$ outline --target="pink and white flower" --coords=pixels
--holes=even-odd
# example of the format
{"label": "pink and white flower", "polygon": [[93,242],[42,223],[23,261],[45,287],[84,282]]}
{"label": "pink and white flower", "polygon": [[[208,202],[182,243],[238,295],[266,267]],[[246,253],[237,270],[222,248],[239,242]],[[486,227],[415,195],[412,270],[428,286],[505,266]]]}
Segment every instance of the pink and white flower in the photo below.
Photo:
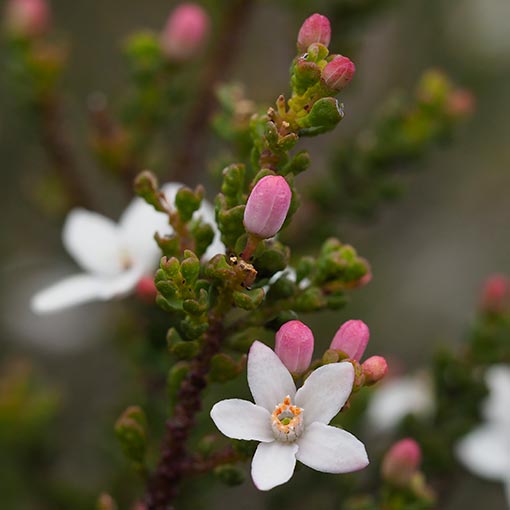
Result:
{"label": "pink and white flower", "polygon": [[260,441],[252,461],[251,477],[259,490],[269,490],[288,481],[292,476],[297,460],[315,470],[328,473],[345,473],[359,470],[367,466],[369,462],[364,445],[353,435],[342,429],[328,425],[331,420],[341,409],[351,394],[354,380],[354,369],[350,362],[328,364],[313,371],[302,387],[297,390],[292,376],[277,355],[263,343],[255,341],[251,347],[248,359],[248,383],[255,403],[238,399],[222,400],[212,407],[211,416],[218,429],[227,436],[234,439]]}
{"label": "pink and white flower", "polygon": [[[135,198],[123,213],[118,223],[100,214],[83,209],[75,209],[70,212],[63,228],[62,238],[65,248],[85,272],[68,277],[37,293],[31,300],[31,309],[38,314],[49,313],[87,302],[99,300],[106,300],[126,295],[135,290],[140,280],[153,275],[162,254],[154,238],[156,231],[163,235],[172,234],[167,215],[156,211],[141,198]],[[203,200],[201,208],[194,214],[215,226],[213,207]],[[176,193],[184,185],[177,183],[169,183],[162,188],[169,203],[174,203]],[[224,249],[216,229],[216,236],[204,257],[210,257]]]}

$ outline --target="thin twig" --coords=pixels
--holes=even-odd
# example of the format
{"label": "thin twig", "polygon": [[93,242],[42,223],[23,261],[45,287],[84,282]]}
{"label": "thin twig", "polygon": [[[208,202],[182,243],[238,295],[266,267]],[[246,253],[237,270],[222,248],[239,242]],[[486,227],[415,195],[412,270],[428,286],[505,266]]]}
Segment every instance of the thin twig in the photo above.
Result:
{"label": "thin twig", "polygon": [[233,63],[240,44],[241,37],[249,19],[255,0],[232,0],[223,20],[215,46],[209,58],[201,79],[202,87],[197,96],[194,108],[191,113],[180,144],[180,150],[174,159],[171,170],[171,180],[182,181],[190,184],[202,165],[205,157],[205,152],[202,148],[207,134],[210,117],[216,106],[215,90],[218,84],[225,78]]}
{"label": "thin twig", "polygon": [[166,432],[163,442],[161,455],[157,468],[149,479],[145,499],[146,510],[172,510],[172,503],[178,492],[178,487],[185,473],[189,471],[191,459],[186,444],[190,434],[195,424],[195,418],[201,407],[201,394],[206,385],[206,377],[209,371],[212,357],[219,351],[223,334],[222,321],[212,316],[209,328],[205,336],[203,350],[191,363],[190,371],[181,385],[173,415],[166,423]]}
{"label": "thin twig", "polygon": [[47,98],[39,104],[40,125],[42,144],[55,171],[65,187],[69,199],[72,205],[93,208],[93,201],[91,196],[88,192],[78,172],[78,166],[70,143],[67,137],[62,121],[59,104],[54,98]]}

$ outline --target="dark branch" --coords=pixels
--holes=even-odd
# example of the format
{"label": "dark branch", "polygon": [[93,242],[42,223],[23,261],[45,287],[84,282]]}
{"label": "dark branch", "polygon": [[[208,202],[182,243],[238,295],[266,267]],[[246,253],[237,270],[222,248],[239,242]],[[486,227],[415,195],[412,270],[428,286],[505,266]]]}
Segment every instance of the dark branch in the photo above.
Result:
{"label": "dark branch", "polygon": [[191,113],[180,144],[180,150],[175,158],[171,172],[171,180],[182,181],[190,184],[190,180],[197,174],[203,164],[205,156],[205,151],[201,149],[207,134],[210,118],[216,106],[215,90],[218,84],[224,79],[234,62],[237,50],[240,46],[240,40],[249,18],[255,0],[232,0],[219,31],[219,35],[201,79],[202,87],[198,94],[194,107]]}

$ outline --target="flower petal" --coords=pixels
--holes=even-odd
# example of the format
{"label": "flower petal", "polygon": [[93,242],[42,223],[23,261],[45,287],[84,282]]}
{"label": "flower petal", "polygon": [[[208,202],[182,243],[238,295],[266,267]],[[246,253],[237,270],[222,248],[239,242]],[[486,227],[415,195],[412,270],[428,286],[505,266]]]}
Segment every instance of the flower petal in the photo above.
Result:
{"label": "flower petal", "polygon": [[212,419],[219,430],[226,436],[234,439],[249,440],[255,440],[265,442],[270,442],[274,441],[274,437],[271,426],[271,416],[267,410],[248,401],[239,399],[231,399],[218,402],[213,407],[210,413]]}
{"label": "flower petal", "polygon": [[431,384],[428,378],[417,375],[398,378],[383,383],[380,387],[376,389],[369,403],[367,411],[367,417],[373,429],[382,431],[386,430],[390,430],[397,426],[402,419],[409,414],[419,417],[425,417],[431,415],[434,409],[434,398]]}
{"label": "flower petal", "polygon": [[120,233],[123,245],[134,263],[144,268],[144,272],[149,273],[154,271],[161,255],[161,252],[154,238],[155,233],[158,232],[162,235],[169,235],[173,230],[169,223],[167,215],[157,211],[150,205],[140,198],[135,198],[126,209],[123,213],[119,221]]}
{"label": "flower petal", "polygon": [[99,298],[102,288],[102,279],[88,274],[80,274],[69,277],[45,289],[34,295],[31,301],[31,307],[34,312],[40,314],[49,313],[94,300]]}
{"label": "flower petal", "polygon": [[504,481],[508,481],[510,473],[510,435],[506,427],[489,424],[485,424],[475,429],[457,443],[455,450],[458,458],[472,472],[481,477],[493,480]]}
{"label": "flower petal", "polygon": [[294,398],[296,390],[292,377],[287,369],[271,348],[256,340],[252,345],[248,357],[248,366],[247,371],[248,383],[252,394],[256,404],[267,409],[271,414],[276,405],[281,402],[287,396]]}
{"label": "flower petal", "polygon": [[485,377],[489,392],[489,397],[483,402],[483,413],[486,419],[494,423],[505,424],[510,430],[510,365],[500,364],[491,366],[487,371]]}
{"label": "flower petal", "polygon": [[118,227],[113,221],[99,214],[83,209],[74,209],[68,214],[62,233],[63,244],[68,252],[85,271],[103,275],[114,275],[122,271],[121,245]]}
{"label": "flower petal", "polygon": [[302,463],[315,470],[327,473],[346,473],[362,469],[367,466],[369,462],[364,445],[355,436],[344,430],[317,422],[308,425],[303,436],[297,440],[299,448],[296,457]]}
{"label": "flower petal", "polygon": [[87,274],[81,274],[68,277],[41,291],[34,296],[31,301],[31,307],[34,312],[40,314],[50,313],[95,300],[107,300],[117,296],[125,294],[134,288],[141,275],[136,271],[128,271],[112,278],[101,277]]}
{"label": "flower petal", "polygon": [[351,363],[347,362],[327,364],[312,372],[303,385],[297,392],[295,401],[296,405],[304,409],[303,417],[305,426],[314,422],[319,422],[327,424],[339,411],[345,403],[351,393],[354,380],[354,369]]}
{"label": "flower petal", "polygon": [[296,454],[298,447],[296,443],[286,443],[276,441],[269,443],[260,443],[253,458],[251,472],[253,481],[255,485],[259,490],[266,491],[285,483],[292,477],[294,471],[296,460]]}

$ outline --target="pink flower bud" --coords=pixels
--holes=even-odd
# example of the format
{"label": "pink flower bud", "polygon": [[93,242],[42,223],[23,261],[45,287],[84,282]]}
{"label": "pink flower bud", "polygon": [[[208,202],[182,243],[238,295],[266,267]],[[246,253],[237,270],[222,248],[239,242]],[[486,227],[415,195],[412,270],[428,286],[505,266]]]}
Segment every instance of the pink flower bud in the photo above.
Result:
{"label": "pink flower bud", "polygon": [[268,175],[260,179],[254,187],[248,199],[244,214],[244,224],[247,232],[261,239],[266,239],[275,236],[282,226],[288,213],[292,196],[291,190],[286,180],[281,176]]}
{"label": "pink flower bud", "polygon": [[343,352],[349,356],[349,358],[360,361],[369,341],[370,333],[368,326],[361,320],[349,320],[340,327],[336,333],[330,345],[330,349],[338,350]]}
{"label": "pink flower bud", "polygon": [[504,310],[507,299],[507,292],[508,279],[505,275],[499,274],[494,274],[487,278],[483,286],[481,294],[480,303],[481,309],[487,312],[497,313]]}
{"label": "pink flower bud", "polygon": [[372,356],[365,361],[361,366],[365,377],[365,384],[370,385],[374,384],[384,378],[388,370],[388,364],[385,358],[380,356]]}
{"label": "pink flower bud", "polygon": [[382,475],[384,479],[397,485],[404,486],[409,483],[420,466],[421,460],[421,449],[418,443],[414,440],[410,438],[406,438],[399,441],[393,445],[383,458],[382,467]]}
{"label": "pink flower bud", "polygon": [[329,45],[331,37],[331,27],[328,18],[319,14],[313,14],[304,21],[298,33],[297,44],[298,51],[302,53],[307,51],[309,46],[314,43],[322,43],[325,47]]}
{"label": "pink flower bud", "polygon": [[469,115],[473,113],[475,109],[476,105],[476,101],[475,97],[471,91],[463,89],[457,89],[452,92],[449,96],[447,100],[447,108],[449,114],[455,117],[464,117]]}
{"label": "pink flower bud", "polygon": [[296,374],[300,374],[306,371],[311,362],[314,346],[314,339],[312,331],[304,324],[296,319],[283,324],[276,334],[275,341],[275,352],[289,371]]}
{"label": "pink flower bud", "polygon": [[135,292],[138,297],[142,300],[149,303],[154,303],[157,294],[157,290],[154,281],[153,277],[148,276],[144,276],[137,283]]}
{"label": "pink flower bud", "polygon": [[6,27],[8,31],[16,35],[20,35],[24,36],[33,37],[42,35],[49,30],[51,21],[51,12],[45,0],[9,0],[6,6]]}
{"label": "pink flower bud", "polygon": [[191,3],[185,3],[178,6],[170,15],[162,34],[161,42],[164,53],[171,59],[179,61],[186,60],[195,55],[203,44],[209,29],[209,18],[206,12],[198,5]]}
{"label": "pink flower bud", "polygon": [[337,55],[324,68],[321,75],[324,82],[327,87],[335,91],[340,91],[347,86],[352,79],[355,73],[355,65],[350,59],[341,55]]}

